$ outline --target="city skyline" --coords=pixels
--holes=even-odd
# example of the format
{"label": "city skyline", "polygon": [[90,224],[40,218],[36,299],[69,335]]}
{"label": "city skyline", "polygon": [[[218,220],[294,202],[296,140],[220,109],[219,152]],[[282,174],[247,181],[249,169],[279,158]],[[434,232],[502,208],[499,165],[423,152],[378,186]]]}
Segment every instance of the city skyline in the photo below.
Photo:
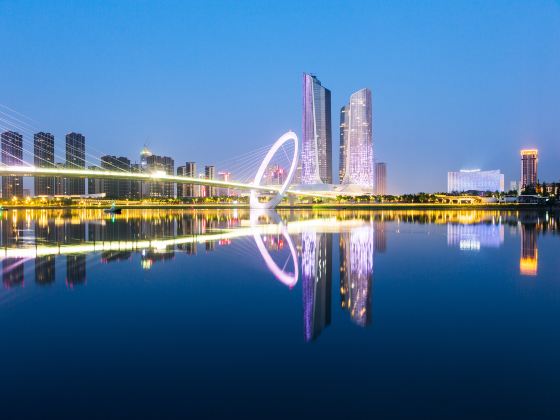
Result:
{"label": "city skyline", "polygon": [[[0,103],[34,120],[22,119],[38,132],[45,130],[60,138],[73,129],[81,132],[99,149],[114,155],[125,155],[145,143],[162,154],[203,163],[212,152],[218,161],[235,154],[241,145],[250,151],[289,128],[299,133],[301,125],[301,71],[317,73],[332,92],[332,110],[339,110],[346,102],[348,94],[365,85],[375,93],[377,156],[391,165],[388,190],[396,193],[445,190],[445,173],[452,168],[500,167],[507,181],[517,179],[518,165],[515,160],[519,149],[538,147],[541,152],[541,179],[556,179],[555,163],[560,155],[560,123],[555,106],[560,92],[560,53],[552,47],[560,38],[560,6],[555,2],[509,3],[501,0],[484,9],[467,2],[420,5],[378,5],[354,1],[343,8],[327,0],[318,7],[288,2],[268,10],[255,2],[244,6],[219,3],[194,7],[190,4],[159,6],[126,1],[107,15],[104,3],[84,5],[81,12],[67,4],[13,3],[0,5],[0,33],[6,41],[4,52],[10,58],[0,69],[1,80],[7,80]],[[323,43],[299,43],[318,31],[319,21],[338,30],[326,31]],[[235,99],[236,111],[205,112],[225,97]],[[290,33],[276,36],[269,24],[292,21]],[[424,168],[423,162],[432,160],[445,163]],[[316,15],[318,20],[309,22],[299,16]],[[19,30],[19,22],[27,22],[28,31]],[[223,75],[223,62],[228,62],[231,70]],[[83,98],[79,106],[71,106],[75,97]],[[338,173],[338,158],[333,163],[333,174]],[[60,66],[69,59],[77,66]],[[212,123],[217,114],[224,124]],[[345,51],[345,61],[335,51]],[[250,125],[244,117],[250,109]]]}

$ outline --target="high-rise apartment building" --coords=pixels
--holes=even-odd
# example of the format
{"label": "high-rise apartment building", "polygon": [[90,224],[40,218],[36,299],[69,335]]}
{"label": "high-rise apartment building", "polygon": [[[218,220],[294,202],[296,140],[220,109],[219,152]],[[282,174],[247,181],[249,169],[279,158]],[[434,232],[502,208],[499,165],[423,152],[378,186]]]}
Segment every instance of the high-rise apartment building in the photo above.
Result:
{"label": "high-rise apartment building", "polygon": [[[106,195],[107,198],[130,198],[131,194],[131,180],[104,179],[103,182],[103,191]],[[109,155],[101,156],[101,168],[108,171],[127,172],[131,172],[131,164],[129,159],[125,157],[118,157]]]}
{"label": "high-rise apartment building", "polygon": [[[23,138],[21,134],[13,131],[7,131],[2,133],[0,137],[1,151],[1,163],[8,166],[18,166],[23,164]],[[23,176],[2,176],[2,199],[12,199],[13,197],[22,198],[23,196]]]}
{"label": "high-rise apartment building", "polygon": [[[66,168],[71,169],[85,169],[85,137],[79,133],[72,132],[66,135]],[[85,194],[85,190],[86,180],[79,178],[68,178],[66,182],[67,186],[67,191],[65,191],[65,195],[81,195]]]}
{"label": "high-rise apartment building", "polygon": [[331,92],[321,85],[320,81],[313,75],[303,73],[303,133],[301,157],[301,184],[307,184],[332,183],[332,144],[331,121]]}
{"label": "high-rise apartment building", "polygon": [[386,163],[382,162],[376,162],[375,165],[375,173],[376,195],[387,195],[387,168]]}
{"label": "high-rise apartment building", "polygon": [[538,182],[538,150],[534,149],[525,149],[521,151],[521,177],[520,186],[522,190],[530,186],[536,186]]}
{"label": "high-rise apartment building", "polygon": [[[54,168],[54,136],[50,133],[40,132],[35,134],[34,135],[34,165],[37,167]],[[55,177],[34,177],[34,194],[37,196],[50,196],[55,194]]]}
{"label": "high-rise apartment building", "polygon": [[[205,178],[208,179],[212,180],[216,178],[215,170],[215,166],[210,165],[206,165],[208,166],[205,166]],[[209,186],[207,188],[207,196],[212,197],[217,195],[217,192],[215,187]]]}
{"label": "high-rise apartment building", "polygon": [[[177,198],[191,198],[199,196],[199,186],[191,184],[181,184],[177,183]],[[177,175],[187,177],[193,178],[197,177],[196,168],[196,162],[186,162],[186,164],[177,168]]]}
{"label": "high-rise apartment building", "polygon": [[343,184],[360,186],[366,192],[373,192],[374,184],[374,164],[372,121],[372,106],[371,91],[368,89],[362,89],[351,95],[349,103],[346,107],[344,119],[347,123],[340,130],[347,130],[347,134],[342,133],[340,137],[344,137],[344,149],[342,159],[345,163]]}
{"label": "high-rise apartment building", "polygon": [[[146,171],[153,174],[160,173],[170,175],[174,175],[174,160],[170,157],[154,155],[146,156]],[[175,195],[175,184],[172,182],[146,182],[147,192],[147,197],[160,198],[173,198]]]}

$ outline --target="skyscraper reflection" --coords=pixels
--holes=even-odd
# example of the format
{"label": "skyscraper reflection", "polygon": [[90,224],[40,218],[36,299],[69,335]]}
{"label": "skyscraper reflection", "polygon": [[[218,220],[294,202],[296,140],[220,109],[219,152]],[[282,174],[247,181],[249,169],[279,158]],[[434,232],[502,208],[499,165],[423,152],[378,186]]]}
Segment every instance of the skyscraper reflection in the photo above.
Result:
{"label": "skyscraper reflection", "polygon": [[66,279],[67,285],[71,287],[75,285],[84,284],[86,281],[86,255],[81,254],[77,255],[68,255],[66,258],[66,269],[67,267]]}
{"label": "skyscraper reflection", "polygon": [[331,321],[331,301],[332,279],[332,235],[323,233],[305,232],[302,235],[302,281],[303,293],[304,331],[305,341],[315,340],[321,333],[323,329],[330,325]]}
{"label": "skyscraper reflection", "polygon": [[35,282],[40,285],[47,285],[53,283],[55,280],[55,255],[48,255],[50,256],[36,257],[35,260]]}
{"label": "skyscraper reflection", "polygon": [[373,274],[374,231],[372,226],[366,227],[353,228],[350,232],[344,232],[340,234],[340,280],[341,306],[349,312],[353,322],[361,326],[367,326],[371,321],[371,294]]}
{"label": "skyscraper reflection", "polygon": [[18,286],[22,286],[24,282],[24,263],[25,259],[21,258],[4,258],[2,261],[2,274],[3,284],[5,288],[10,288]]}
{"label": "skyscraper reflection", "polygon": [[535,223],[521,223],[520,227],[521,239],[520,274],[526,276],[536,276],[538,272],[538,257],[537,234],[537,228]]}

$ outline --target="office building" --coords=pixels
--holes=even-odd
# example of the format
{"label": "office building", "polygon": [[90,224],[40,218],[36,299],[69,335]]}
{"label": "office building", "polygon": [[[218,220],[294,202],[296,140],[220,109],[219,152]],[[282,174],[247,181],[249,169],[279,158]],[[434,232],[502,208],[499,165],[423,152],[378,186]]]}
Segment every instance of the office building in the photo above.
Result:
{"label": "office building", "polygon": [[[66,135],[66,168],[71,169],[85,169],[85,137],[79,133],[72,132]],[[85,195],[85,190],[86,180],[79,178],[68,178],[66,181],[66,188],[65,195]]]}
{"label": "office building", "polygon": [[521,151],[521,176],[520,187],[522,191],[528,187],[535,187],[538,182],[538,150],[534,149],[525,149]]}
{"label": "office building", "polygon": [[[21,134],[13,131],[7,131],[2,133],[0,137],[1,149],[1,163],[8,166],[19,166],[23,164],[23,138]],[[23,176],[2,176],[2,199],[11,199],[15,197],[19,198],[23,197]]]}
{"label": "office building", "polygon": [[313,75],[303,73],[303,132],[301,156],[301,184],[309,184],[332,183],[332,145],[331,122],[331,92],[321,85],[320,81]]}
{"label": "office building", "polygon": [[[350,100],[345,110],[346,114],[344,118],[347,122],[347,126],[341,127],[343,131],[341,135],[344,139],[344,149],[341,158],[345,163],[344,176],[342,183],[348,185],[352,185],[360,187],[366,193],[373,193],[374,185],[374,167],[373,163],[374,159],[372,129],[372,106],[371,91],[368,89],[362,89],[351,95]],[[347,135],[343,132],[347,129]]]}
{"label": "office building", "polygon": [[473,170],[461,170],[457,172],[448,172],[448,193],[454,193],[471,191],[476,192],[496,192],[494,191],[503,192],[504,190],[504,175],[500,173],[500,170],[481,171],[480,169],[475,169]]}
{"label": "office building", "polygon": [[[54,136],[50,133],[40,132],[35,134],[34,135],[34,164],[36,167],[55,168],[54,159]],[[34,194],[37,196],[51,196],[55,194],[55,177],[34,177]]]}
{"label": "office building", "polygon": [[[206,167],[205,165],[205,179],[207,179],[211,180],[215,179],[215,167],[211,165],[207,165]],[[208,185],[207,190],[207,196],[212,197],[217,195],[216,192],[217,188]]]}
{"label": "office building", "polygon": [[376,195],[387,195],[387,168],[386,163],[382,162],[376,162],[375,165],[375,173]]}
{"label": "office building", "polygon": [[[117,199],[118,198],[130,198],[131,194],[131,181],[129,180],[103,179],[103,191],[106,195],[107,198]],[[129,159],[125,157],[118,157],[109,155],[101,156],[101,167],[103,170],[120,172],[131,172],[131,164]]]}

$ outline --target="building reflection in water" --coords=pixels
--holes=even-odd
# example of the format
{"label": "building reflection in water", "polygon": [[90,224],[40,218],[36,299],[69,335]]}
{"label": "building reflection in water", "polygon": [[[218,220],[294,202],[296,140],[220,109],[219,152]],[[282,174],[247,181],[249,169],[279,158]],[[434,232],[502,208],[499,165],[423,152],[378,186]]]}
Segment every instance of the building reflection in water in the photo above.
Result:
{"label": "building reflection in water", "polygon": [[520,265],[520,274],[526,276],[536,276],[538,272],[538,257],[537,234],[537,228],[536,223],[520,223],[521,249],[521,253],[519,265]]}
{"label": "building reflection in water", "polygon": [[2,261],[2,278],[4,287],[9,288],[20,286],[24,285],[24,258],[4,258]]}
{"label": "building reflection in water", "polygon": [[325,328],[331,324],[331,301],[332,279],[332,235],[323,233],[305,232],[301,236],[302,243],[301,247],[303,302],[304,328],[304,336],[306,341],[315,340]]}
{"label": "building reflection in water", "polygon": [[40,285],[46,285],[54,283],[55,279],[55,255],[47,255],[49,256],[35,257],[35,282]]}
{"label": "building reflection in water", "polygon": [[453,247],[458,246],[461,250],[470,251],[478,251],[482,248],[488,247],[491,248],[499,248],[504,242],[504,226],[500,223],[496,224],[492,223],[461,224],[449,223],[447,226],[447,245]]}
{"label": "building reflection in water", "polygon": [[344,232],[340,234],[340,282],[341,304],[342,308],[348,311],[353,322],[361,326],[367,326],[371,321],[371,300],[373,272],[374,230],[372,226],[353,228],[350,232]]}

